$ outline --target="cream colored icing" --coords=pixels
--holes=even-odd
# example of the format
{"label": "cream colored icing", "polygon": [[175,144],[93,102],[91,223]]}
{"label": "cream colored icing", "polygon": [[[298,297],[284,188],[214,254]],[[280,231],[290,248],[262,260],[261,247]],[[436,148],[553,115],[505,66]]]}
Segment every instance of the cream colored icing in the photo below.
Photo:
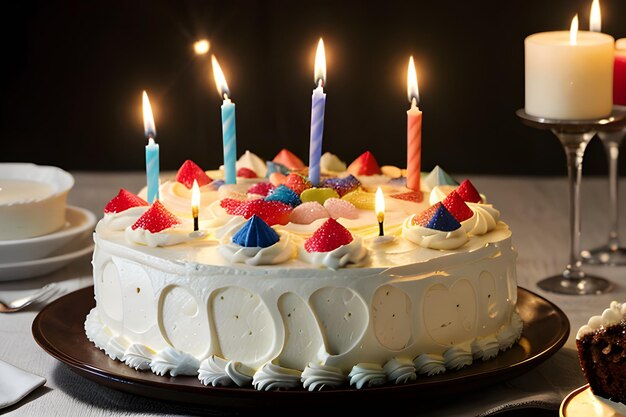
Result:
{"label": "cream colored icing", "polygon": [[254,371],[246,367],[239,362],[233,361],[228,361],[214,355],[212,355],[200,363],[198,374],[198,378],[204,385],[221,386],[229,386],[234,384],[241,387],[242,386],[250,385],[252,381],[252,375]]}
{"label": "cream colored icing", "polygon": [[461,223],[463,227],[468,234],[475,235],[483,235],[495,229],[500,217],[500,212],[491,205],[487,204],[467,203],[467,204],[474,213],[473,217]]}
{"label": "cream colored icing", "polygon": [[325,267],[334,270],[350,265],[358,266],[366,262],[368,255],[367,249],[363,246],[360,237],[355,237],[353,241],[346,245],[343,245],[329,252],[308,252],[302,247],[298,246],[298,254],[299,258],[308,263]]}
{"label": "cream colored icing", "polygon": [[267,363],[258,370],[254,375],[252,384],[257,390],[264,391],[268,391],[278,389],[284,389],[295,388],[300,385],[301,371],[285,368],[271,363]]}
{"label": "cream colored icing", "polygon": [[159,232],[153,233],[142,228],[132,229],[132,227],[127,227],[125,230],[125,236],[128,243],[133,243],[153,247],[160,247],[171,246],[196,240],[201,239],[207,236],[207,232],[202,230],[194,231],[181,227],[172,227]]}
{"label": "cream colored icing", "polygon": [[346,163],[342,161],[335,155],[329,152],[325,152],[321,157],[320,162],[320,168],[322,172],[341,172],[345,171],[347,167]]}
{"label": "cream colored icing", "polygon": [[422,353],[413,361],[417,373],[421,374],[425,374],[429,376],[437,375],[446,371],[444,356],[435,354]]}
{"label": "cream colored icing", "polygon": [[264,160],[248,150],[246,150],[244,154],[237,160],[236,165],[237,170],[243,168],[247,168],[253,171],[260,177],[265,177],[267,172],[267,166]]}
{"label": "cream colored icing", "polygon": [[365,363],[359,363],[353,367],[348,376],[351,385],[355,385],[357,389],[361,389],[365,387],[372,387],[382,385],[387,382],[387,376],[383,368],[379,364]]}
{"label": "cream colored icing", "polygon": [[498,355],[500,348],[500,344],[495,336],[496,335],[487,335],[489,336],[476,338],[471,345],[472,355],[474,359],[481,359],[484,361],[489,360],[494,358]]}
{"label": "cream colored icing", "polygon": [[387,375],[388,380],[392,381],[396,384],[402,384],[414,381],[416,380],[416,369],[413,363],[409,358],[403,357],[395,357],[386,363],[383,368]]}
{"label": "cream colored icing", "polygon": [[510,325],[502,325],[498,332],[496,333],[496,337],[500,346],[500,350],[503,351],[509,349],[514,343],[518,341],[521,335],[523,328],[523,323],[518,313],[515,310],[511,316]]}
{"label": "cream colored icing", "polygon": [[150,207],[148,206],[139,206],[137,207],[132,207],[124,211],[117,213],[105,213],[102,220],[103,224],[108,228],[112,230],[118,231],[122,231],[136,222],[139,217]]}
{"label": "cream colored icing", "polygon": [[253,266],[281,264],[291,259],[295,255],[296,247],[292,243],[288,234],[279,232],[280,240],[274,244],[266,248],[256,247],[244,247],[232,242],[228,243],[222,243],[219,249],[221,255],[228,261],[234,263],[244,263]]}
{"label": "cream colored icing", "polygon": [[626,303],[620,303],[616,301],[611,301],[609,308],[605,309],[602,314],[590,317],[587,324],[582,326],[578,331],[576,338],[580,339],[585,335],[606,327],[617,324],[623,320],[626,316]]}
{"label": "cream colored icing", "polygon": [[304,388],[310,391],[319,391],[326,387],[336,387],[345,383],[346,379],[341,370],[341,369],[335,367],[318,364],[310,363],[303,371],[301,375],[301,380]]}
{"label": "cream colored icing", "polygon": [[148,347],[144,345],[138,344],[131,344],[128,348],[122,357],[122,361],[128,366],[137,370],[145,371],[150,369],[150,364],[156,353]]}
{"label": "cream colored icing", "polygon": [[180,375],[197,375],[200,364],[199,360],[193,356],[185,352],[180,351],[170,347],[166,347],[165,349],[157,353],[153,358],[150,364],[150,367],[153,372],[158,375],[163,376],[169,373],[172,377]]}
{"label": "cream colored icing", "polygon": [[457,229],[449,232],[436,230],[417,225],[412,224],[414,216],[410,216],[405,220],[402,231],[403,237],[412,242],[418,245],[426,248],[444,250],[449,250],[456,249],[464,245],[469,239],[463,227]]}
{"label": "cream colored icing", "polygon": [[443,356],[445,365],[447,369],[453,370],[457,370],[469,365],[473,362],[470,344],[466,342],[461,344],[454,346],[444,352]]}

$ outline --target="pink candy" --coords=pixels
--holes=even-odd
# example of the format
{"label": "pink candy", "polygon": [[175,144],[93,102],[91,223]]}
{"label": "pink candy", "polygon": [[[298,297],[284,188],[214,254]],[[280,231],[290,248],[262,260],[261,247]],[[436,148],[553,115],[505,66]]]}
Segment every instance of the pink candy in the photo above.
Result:
{"label": "pink candy", "polygon": [[328,211],[329,216],[336,219],[341,217],[349,219],[356,219],[358,216],[358,211],[354,205],[348,201],[337,198],[328,198],[324,204],[324,208]]}
{"label": "pink candy", "polygon": [[327,209],[323,206],[317,202],[306,202],[294,208],[290,215],[290,222],[298,224],[309,224],[316,220],[321,218],[325,218],[329,217]]}

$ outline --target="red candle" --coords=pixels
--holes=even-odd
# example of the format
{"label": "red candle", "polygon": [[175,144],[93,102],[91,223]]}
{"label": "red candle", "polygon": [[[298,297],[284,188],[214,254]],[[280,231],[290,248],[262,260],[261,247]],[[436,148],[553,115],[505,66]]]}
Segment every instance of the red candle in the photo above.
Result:
{"label": "red candle", "polygon": [[626,38],[617,40],[616,44],[614,66],[613,100],[614,104],[626,106]]}
{"label": "red candle", "polygon": [[420,191],[421,159],[422,114],[417,105],[419,100],[419,96],[416,73],[412,56],[410,58],[408,67],[407,84],[407,88],[408,98],[411,103],[411,107],[407,112],[407,187],[414,191]]}

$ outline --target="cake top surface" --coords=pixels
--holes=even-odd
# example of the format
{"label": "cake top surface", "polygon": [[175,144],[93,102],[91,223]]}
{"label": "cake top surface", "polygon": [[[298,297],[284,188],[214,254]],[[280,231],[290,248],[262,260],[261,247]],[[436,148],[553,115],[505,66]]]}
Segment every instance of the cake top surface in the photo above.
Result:
{"label": "cake top surface", "polygon": [[601,315],[597,315],[590,317],[587,324],[581,326],[577,333],[576,339],[581,339],[586,335],[591,334],[598,330],[620,323],[626,316],[626,303],[620,303],[616,301],[611,301],[609,308],[605,309]]}

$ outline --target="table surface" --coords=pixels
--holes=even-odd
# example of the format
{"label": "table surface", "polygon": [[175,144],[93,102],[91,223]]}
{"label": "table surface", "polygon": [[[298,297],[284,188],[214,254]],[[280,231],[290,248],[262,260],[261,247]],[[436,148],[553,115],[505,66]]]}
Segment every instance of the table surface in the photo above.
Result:
{"label": "table surface", "polygon": [[[569,225],[567,183],[565,177],[551,178],[472,176],[471,180],[502,213],[502,220],[509,224],[513,232],[513,243],[519,253],[517,264],[518,285],[540,294],[562,308],[570,320],[572,331],[565,346],[547,361],[526,374],[500,386],[491,388],[481,395],[474,393],[434,406],[428,415],[477,415],[495,403],[511,401],[511,388],[517,393],[557,395],[561,398],[585,382],[579,367],[575,345],[575,332],[591,315],[600,314],[612,300],[626,301],[626,267],[585,267],[587,271],[604,276],[616,285],[610,294],[591,296],[562,296],[544,292],[535,285],[538,280],[561,271],[568,260],[569,246]],[[12,416],[73,415],[89,416],[154,415],[185,415],[212,412],[121,393],[101,386],[77,375],[43,351],[31,337],[31,324],[40,308],[34,307],[18,313],[0,315],[0,359],[28,371],[46,377],[48,383],[16,406],[0,411]],[[120,187],[138,191],[146,179],[143,173],[109,173],[75,172],[76,184],[69,197],[69,204],[86,208],[100,216],[107,201],[115,195]],[[608,234],[608,194],[606,177],[584,177],[582,188],[582,248],[594,247],[606,242]],[[0,282],[0,299],[7,300],[23,295],[49,282],[59,282],[66,293],[92,284],[90,257],[87,256],[58,271],[46,276],[19,281]],[[620,180],[620,206],[626,208],[626,180]],[[621,222],[620,232],[626,241],[626,222]]]}

